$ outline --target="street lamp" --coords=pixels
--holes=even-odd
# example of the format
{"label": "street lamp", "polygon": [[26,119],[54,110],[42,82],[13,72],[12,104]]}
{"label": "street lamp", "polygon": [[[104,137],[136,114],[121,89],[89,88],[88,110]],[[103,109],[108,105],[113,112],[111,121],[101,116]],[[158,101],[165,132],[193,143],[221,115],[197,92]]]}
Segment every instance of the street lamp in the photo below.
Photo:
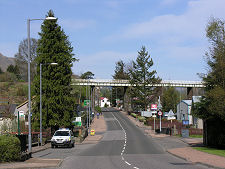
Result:
{"label": "street lamp", "polygon": [[28,121],[29,129],[28,134],[29,132],[28,137],[28,151],[30,156],[31,156],[32,146],[31,129],[31,94],[30,87],[31,89],[30,73],[30,21],[37,20],[54,20],[57,18],[53,17],[48,17],[44,19],[28,19],[27,22],[27,28],[28,44]]}
{"label": "street lamp", "polygon": [[46,63],[44,64],[40,63],[40,143],[42,147],[42,65],[56,65],[59,63]]}

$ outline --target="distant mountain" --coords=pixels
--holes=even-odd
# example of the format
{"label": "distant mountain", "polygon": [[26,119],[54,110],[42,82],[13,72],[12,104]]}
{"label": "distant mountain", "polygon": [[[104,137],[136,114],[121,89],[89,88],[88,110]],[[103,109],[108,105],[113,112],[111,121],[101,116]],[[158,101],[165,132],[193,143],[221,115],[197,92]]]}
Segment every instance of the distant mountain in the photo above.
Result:
{"label": "distant mountain", "polygon": [[15,58],[13,58],[7,57],[3,55],[0,53],[0,66],[3,72],[5,72],[8,67],[8,66],[12,64],[13,65],[15,65]]}

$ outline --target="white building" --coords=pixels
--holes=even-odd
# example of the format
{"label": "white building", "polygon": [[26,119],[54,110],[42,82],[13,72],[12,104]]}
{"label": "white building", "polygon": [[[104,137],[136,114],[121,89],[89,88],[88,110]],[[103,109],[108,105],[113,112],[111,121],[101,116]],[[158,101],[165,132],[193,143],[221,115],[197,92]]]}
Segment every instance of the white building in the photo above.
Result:
{"label": "white building", "polygon": [[105,97],[101,97],[100,100],[100,107],[105,107],[105,103],[109,108],[110,105],[110,101],[106,98]]}

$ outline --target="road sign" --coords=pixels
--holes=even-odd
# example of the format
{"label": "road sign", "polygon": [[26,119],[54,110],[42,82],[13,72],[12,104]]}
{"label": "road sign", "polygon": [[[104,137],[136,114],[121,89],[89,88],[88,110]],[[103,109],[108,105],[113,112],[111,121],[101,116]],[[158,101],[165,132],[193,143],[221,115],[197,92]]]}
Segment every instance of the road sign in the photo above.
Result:
{"label": "road sign", "polygon": [[90,132],[91,136],[94,136],[95,134],[95,130],[93,128]]}
{"label": "road sign", "polygon": [[151,117],[152,116],[152,112],[146,111],[141,111],[141,116],[147,117]]}
{"label": "road sign", "polygon": [[162,112],[160,110],[158,113],[159,116],[162,116]]}
{"label": "road sign", "polygon": [[90,104],[90,100],[84,100],[84,106],[86,106]]}
{"label": "road sign", "polygon": [[156,115],[151,116],[154,118],[156,118]]}
{"label": "road sign", "polygon": [[151,110],[157,110],[157,104],[151,104]]}

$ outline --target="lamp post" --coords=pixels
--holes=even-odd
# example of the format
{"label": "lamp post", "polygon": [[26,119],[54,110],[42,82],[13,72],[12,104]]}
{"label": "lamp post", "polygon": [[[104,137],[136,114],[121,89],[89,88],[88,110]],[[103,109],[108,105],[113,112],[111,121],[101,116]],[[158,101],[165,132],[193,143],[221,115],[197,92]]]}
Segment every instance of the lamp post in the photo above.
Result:
{"label": "lamp post", "polygon": [[27,22],[27,28],[28,44],[28,127],[29,125],[28,134],[29,132],[28,137],[28,151],[30,156],[31,156],[32,146],[31,129],[31,93],[30,88],[31,88],[30,71],[30,21],[37,20],[54,20],[57,18],[53,17],[48,17],[44,19],[28,19]]}
{"label": "lamp post", "polygon": [[42,147],[42,65],[49,65],[47,64],[52,65],[56,65],[59,63],[46,63],[44,64],[40,63],[40,143]]}

